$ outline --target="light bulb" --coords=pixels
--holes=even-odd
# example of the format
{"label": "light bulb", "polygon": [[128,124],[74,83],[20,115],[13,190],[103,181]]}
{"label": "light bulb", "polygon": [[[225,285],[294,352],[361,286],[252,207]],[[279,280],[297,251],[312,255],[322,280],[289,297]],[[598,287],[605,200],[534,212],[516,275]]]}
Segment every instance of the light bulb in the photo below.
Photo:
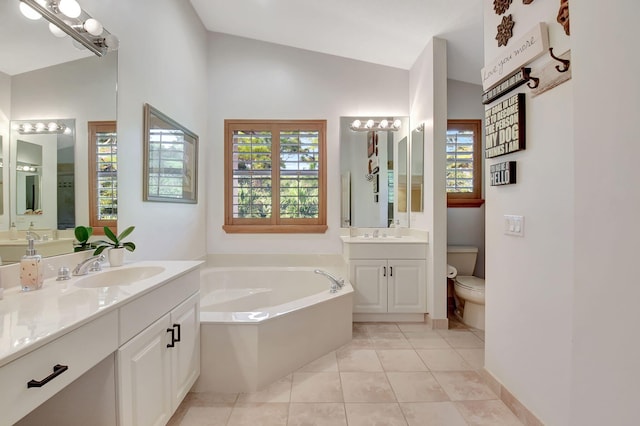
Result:
{"label": "light bulb", "polygon": [[379,124],[379,128],[385,129],[387,128],[389,124],[388,120],[384,119],[382,120],[381,120]]}
{"label": "light bulb", "polygon": [[72,129],[69,127],[64,126],[64,131],[62,132],[66,135],[70,135],[72,133]]}
{"label": "light bulb", "polygon": [[402,123],[400,119],[396,119],[395,121],[394,119],[393,126],[394,128],[399,129],[401,127]]}
{"label": "light bulb", "polygon": [[37,20],[41,18],[42,16],[41,14],[26,4],[21,2],[19,6],[19,8],[22,14],[27,18],[33,20]]}
{"label": "light bulb", "polygon": [[66,36],[67,34],[61,29],[56,25],[52,23],[49,23],[49,29],[52,34],[57,37],[61,38]]}
{"label": "light bulb", "polygon": [[48,131],[53,132],[57,131],[59,128],[58,124],[54,122],[51,122],[47,124]]}
{"label": "light bulb", "polygon": [[40,122],[35,125],[35,128],[37,132],[41,132],[45,130],[46,127],[44,123],[43,123]]}
{"label": "light bulb", "polygon": [[374,124],[374,121],[371,119],[369,119],[366,123],[365,127],[368,128],[372,128]]}
{"label": "light bulb", "polygon": [[23,132],[27,133],[32,131],[33,128],[31,124],[29,123],[24,123],[22,127]]}
{"label": "light bulb", "polygon": [[82,10],[80,6],[76,0],[60,0],[58,7],[60,11],[65,15],[70,18],[76,18],[80,15]]}
{"label": "light bulb", "polygon": [[85,21],[83,25],[84,29],[90,34],[96,36],[100,36],[103,32],[103,27],[101,23],[95,19],[94,18],[90,18]]}
{"label": "light bulb", "polygon": [[359,120],[354,120],[351,125],[352,128],[356,129],[360,128],[361,124],[361,121]]}

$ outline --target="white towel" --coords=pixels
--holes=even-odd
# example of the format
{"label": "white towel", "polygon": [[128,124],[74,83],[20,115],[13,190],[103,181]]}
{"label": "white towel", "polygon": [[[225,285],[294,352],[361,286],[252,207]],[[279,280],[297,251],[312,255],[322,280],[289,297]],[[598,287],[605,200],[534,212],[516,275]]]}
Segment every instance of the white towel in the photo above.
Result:
{"label": "white towel", "polygon": [[456,268],[450,265],[447,265],[447,278],[452,279],[456,277],[457,276],[457,272]]}

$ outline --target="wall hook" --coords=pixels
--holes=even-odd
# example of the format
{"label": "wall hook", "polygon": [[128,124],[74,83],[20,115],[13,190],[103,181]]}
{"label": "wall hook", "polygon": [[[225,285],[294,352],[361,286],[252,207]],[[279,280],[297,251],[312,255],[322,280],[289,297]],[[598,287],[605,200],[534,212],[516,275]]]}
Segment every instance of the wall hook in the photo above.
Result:
{"label": "wall hook", "polygon": [[540,79],[532,76],[530,75],[531,68],[522,67],[521,69],[524,80],[527,81],[527,85],[530,89],[534,89],[538,87]]}
{"label": "wall hook", "polygon": [[555,67],[558,72],[563,73],[569,70],[570,64],[570,60],[564,59],[558,57],[553,54],[553,49],[551,46],[549,49],[549,53],[552,58],[562,63],[562,65],[556,65]]}

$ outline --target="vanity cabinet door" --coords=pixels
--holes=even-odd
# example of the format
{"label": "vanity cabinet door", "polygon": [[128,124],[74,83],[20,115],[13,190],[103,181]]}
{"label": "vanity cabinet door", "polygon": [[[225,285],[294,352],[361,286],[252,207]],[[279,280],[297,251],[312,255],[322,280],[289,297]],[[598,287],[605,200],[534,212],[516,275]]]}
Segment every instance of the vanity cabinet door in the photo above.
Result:
{"label": "vanity cabinet door", "polygon": [[171,325],[170,314],[167,313],[120,348],[117,355],[117,379],[119,414],[119,426],[140,426],[165,425],[169,420],[172,414],[171,393],[171,354],[166,345],[171,343],[171,334],[166,331]]}
{"label": "vanity cabinet door", "polygon": [[200,332],[199,307],[200,293],[197,292],[171,312],[171,327],[174,328],[174,340],[179,339],[170,350],[171,354],[172,373],[173,377],[172,396],[172,411],[175,411],[200,374]]}
{"label": "vanity cabinet door", "polygon": [[422,313],[426,312],[426,281],[425,272],[426,266],[424,261],[420,260],[389,260],[388,287],[388,312],[395,313]]}
{"label": "vanity cabinet door", "polygon": [[350,280],[354,290],[354,300],[353,313],[387,313],[387,299],[388,295],[387,286],[387,276],[388,270],[386,260],[350,260]]}

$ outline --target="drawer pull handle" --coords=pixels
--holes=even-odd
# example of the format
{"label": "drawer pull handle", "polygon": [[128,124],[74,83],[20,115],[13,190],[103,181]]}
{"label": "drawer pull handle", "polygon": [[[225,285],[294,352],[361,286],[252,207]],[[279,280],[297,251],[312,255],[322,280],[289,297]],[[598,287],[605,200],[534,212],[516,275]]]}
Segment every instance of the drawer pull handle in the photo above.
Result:
{"label": "drawer pull handle", "polygon": [[175,336],[175,332],[174,328],[167,328],[166,331],[171,333],[171,343],[169,343],[167,344],[167,348],[171,348],[175,347],[175,343],[176,341]]}
{"label": "drawer pull handle", "polygon": [[38,387],[38,388],[43,386],[67,370],[69,369],[67,365],[56,364],[53,368],[53,373],[48,376],[42,380],[38,381],[34,379],[30,380],[27,384],[28,388]]}
{"label": "drawer pull handle", "polygon": [[393,274],[393,268],[391,265],[390,270],[390,275],[392,278]]}
{"label": "drawer pull handle", "polygon": [[386,277],[386,267],[387,266],[383,267],[383,277]]}
{"label": "drawer pull handle", "polygon": [[177,332],[177,336],[175,340],[175,342],[180,342],[181,338],[181,333],[180,324],[173,324],[173,327],[176,328]]}

